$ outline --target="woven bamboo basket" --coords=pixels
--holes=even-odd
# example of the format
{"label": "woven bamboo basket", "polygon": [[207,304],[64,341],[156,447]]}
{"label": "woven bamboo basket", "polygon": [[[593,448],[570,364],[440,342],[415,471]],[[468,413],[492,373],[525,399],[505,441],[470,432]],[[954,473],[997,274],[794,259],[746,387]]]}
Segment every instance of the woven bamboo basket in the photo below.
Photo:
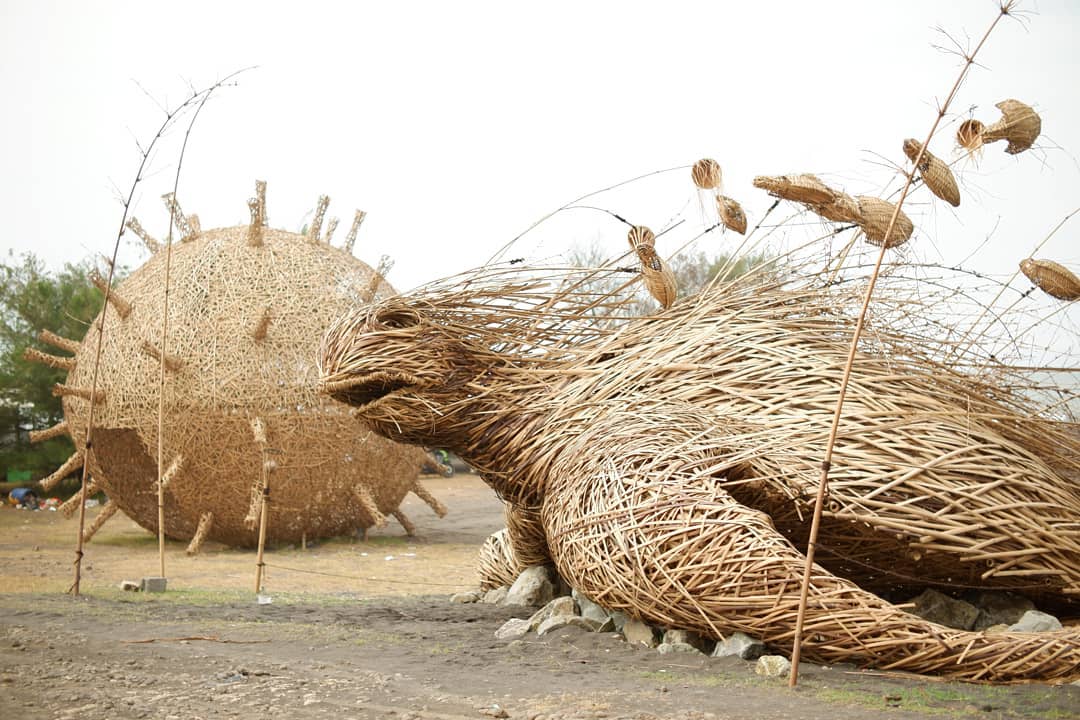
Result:
{"label": "woven bamboo basket", "polygon": [[980,121],[976,119],[969,119],[961,123],[957,131],[956,138],[957,145],[963,148],[970,152],[974,152],[980,149],[983,144],[983,133],[985,129],[985,125]]}
{"label": "woven bamboo basket", "polygon": [[722,180],[722,171],[720,165],[716,160],[709,158],[703,158],[695,163],[692,168],[691,176],[694,183],[699,189],[706,190],[716,190],[721,186]]}
{"label": "woven bamboo basket", "polygon": [[632,250],[638,252],[640,248],[646,248],[651,249],[655,247],[655,236],[653,232],[650,228],[643,226],[633,226],[628,232],[628,241]]}
{"label": "woven bamboo basket", "polygon": [[826,205],[834,201],[837,192],[826,185],[814,175],[810,174],[780,176],[759,176],[754,178],[753,183],[754,187],[763,189],[776,197],[809,205]]}
{"label": "woven bamboo basket", "polygon": [[677,281],[668,263],[656,253],[652,247],[639,246],[638,255],[641,262],[641,272],[644,283],[651,296],[659,302],[662,307],[667,308],[673,304],[677,296]]}
{"label": "woven bamboo basket", "polygon": [[850,195],[840,192],[835,192],[834,197],[830,202],[808,206],[811,210],[825,219],[836,222],[848,222],[858,224],[862,222],[862,217],[858,202]]}
{"label": "woven bamboo basket", "polygon": [[1058,299],[1068,301],[1080,300],[1080,278],[1066,267],[1053,261],[1028,258],[1020,262],[1020,268],[1024,275],[1046,293]]}
{"label": "woven bamboo basket", "polygon": [[896,208],[895,204],[872,196],[857,196],[857,200],[860,216],[860,225],[869,243],[880,246],[883,242],[887,248],[894,248],[902,245],[910,239],[914,229],[913,224],[906,214],[901,210],[898,214],[891,234],[886,238],[889,223]]}
{"label": "woven bamboo basket", "polygon": [[1041,119],[1037,112],[1027,104],[1014,99],[1008,99],[995,104],[1002,114],[1001,119],[985,128],[982,133],[982,142],[987,143],[1003,139],[1008,141],[1006,153],[1017,154],[1030,148],[1041,133]]}
{"label": "woven bamboo basket", "polygon": [[747,228],[747,218],[740,204],[732,198],[722,195],[717,195],[717,208],[720,219],[727,228],[744,235]]}
{"label": "woven bamboo basket", "polygon": [[[951,170],[947,164],[927,150],[923,150],[922,157],[919,162],[918,169],[924,182],[934,195],[955,207],[959,206],[961,200],[958,186]],[[914,162],[922,149],[922,143],[914,139],[909,139],[904,140],[903,149],[910,161]]]}
{"label": "woven bamboo basket", "polygon": [[[487,546],[488,583],[503,584],[520,564],[518,552],[552,559],[564,579],[603,606],[662,625],[695,629],[715,638],[738,630],[755,635],[783,652],[791,649],[808,528],[820,467],[861,292],[825,274],[753,276],[722,282],[648,317],[620,321],[621,301],[589,281],[597,274],[515,265],[485,267],[346,314],[329,329],[318,357],[323,387],[377,431],[395,439],[452,448],[517,512],[539,508],[539,523],[509,519],[507,533]],[[803,656],[823,662],[858,661],[877,667],[984,680],[1075,678],[1080,672],[1080,631],[992,635],[949,630],[903,612],[868,591],[900,593],[928,585],[1006,588],[1080,609],[1080,492],[1072,478],[1080,472],[1080,436],[1074,426],[1027,412],[1024,397],[990,375],[968,378],[935,362],[936,341],[890,329],[889,317],[906,317],[933,299],[900,294],[878,300],[873,343],[858,351],[840,425],[810,591]]]}

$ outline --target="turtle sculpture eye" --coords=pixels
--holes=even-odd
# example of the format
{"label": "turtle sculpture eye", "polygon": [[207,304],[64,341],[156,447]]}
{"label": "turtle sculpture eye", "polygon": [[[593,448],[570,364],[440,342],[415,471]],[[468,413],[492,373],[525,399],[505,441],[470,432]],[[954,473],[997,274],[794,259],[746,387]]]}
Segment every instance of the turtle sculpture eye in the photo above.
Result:
{"label": "turtle sculpture eye", "polygon": [[419,315],[412,311],[403,309],[394,309],[378,313],[375,318],[375,324],[385,328],[402,329],[412,327],[418,325],[420,321]]}

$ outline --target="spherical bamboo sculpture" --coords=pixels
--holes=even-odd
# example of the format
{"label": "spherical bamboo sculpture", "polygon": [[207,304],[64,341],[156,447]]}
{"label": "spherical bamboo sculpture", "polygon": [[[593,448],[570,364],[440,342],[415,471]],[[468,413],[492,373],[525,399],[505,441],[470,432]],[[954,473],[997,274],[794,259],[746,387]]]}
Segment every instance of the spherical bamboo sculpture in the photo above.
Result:
{"label": "spherical bamboo sculpture", "polygon": [[[398,506],[409,490],[418,493],[439,515],[446,511],[418,482],[423,450],[393,442],[357,427],[345,408],[316,393],[315,351],[328,324],[345,310],[394,293],[379,273],[353,257],[351,250],[363,213],[358,213],[343,249],[329,245],[334,220],[322,236],[322,219],[328,200],[323,196],[306,236],[266,227],[265,184],[258,183],[249,225],[202,231],[195,216],[187,217],[169,196],[180,240],[167,251],[135,222],[129,226],[157,253],[108,294],[89,459],[79,452],[44,483],[49,486],[88,462],[94,489],[104,491],[112,503],[149,531],[158,528],[158,447],[162,443],[165,534],[171,538],[192,540],[191,552],[206,538],[237,546],[254,546],[264,492],[269,485],[268,539],[287,542],[346,534],[384,524],[391,514],[411,533],[414,528]],[[37,439],[67,431],[83,449],[101,315],[80,344],[45,332],[41,339],[75,355],[59,358],[69,370],[67,381],[54,389],[64,399],[65,424],[37,434]],[[164,411],[159,435],[159,390],[163,362]],[[161,326],[168,317],[164,352]]]}
{"label": "spherical bamboo sculpture", "polygon": [[[333,325],[319,354],[324,388],[383,435],[408,442],[444,446],[458,452],[519,515],[483,549],[484,585],[503,583],[523,566],[549,556],[567,582],[601,605],[651,622],[694,630],[715,638],[736,631],[749,632],[780,651],[792,650],[808,528],[838,386],[849,344],[859,292],[832,283],[828,275],[749,276],[714,285],[646,318],[617,317],[617,299],[601,290],[604,271],[567,272],[514,265],[487,268],[356,309]],[[872,352],[858,352],[839,430],[807,604],[803,656],[823,662],[856,661],[883,668],[995,681],[1080,676],[1080,627],[1045,633],[978,633],[948,629],[910,615],[870,592],[929,585],[1009,588],[1075,607],[1080,596],[1080,495],[1074,479],[1080,471],[1080,439],[1072,425],[1024,412],[1008,386],[944,371],[931,340],[887,329],[887,317],[910,313],[909,297],[880,298]]]}

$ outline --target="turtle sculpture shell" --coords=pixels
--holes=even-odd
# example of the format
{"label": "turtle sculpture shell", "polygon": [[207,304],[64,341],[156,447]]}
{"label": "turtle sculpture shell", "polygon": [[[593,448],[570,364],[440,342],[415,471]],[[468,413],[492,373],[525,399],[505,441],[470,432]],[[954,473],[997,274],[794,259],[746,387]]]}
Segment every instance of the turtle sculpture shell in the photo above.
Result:
{"label": "turtle sculpture shell", "polygon": [[[191,539],[202,521],[206,538],[237,546],[255,545],[263,482],[269,482],[268,538],[282,542],[345,534],[384,522],[383,515],[396,513],[405,494],[417,488],[423,452],[357,428],[347,409],[317,393],[316,349],[328,323],[347,309],[393,291],[373,270],[346,251],[303,235],[262,227],[254,245],[247,225],[199,232],[173,244],[169,263],[168,328],[165,358],[163,433],[159,435],[159,363],[166,280],[166,251],[160,250],[117,287],[106,309],[90,457],[91,478],[120,509],[145,528],[157,531],[158,444],[161,440],[165,467],[175,465],[165,488],[165,534],[176,539]],[[79,348],[65,386],[87,393],[92,381],[99,325],[96,320]],[[64,396],[66,423],[79,448],[86,431],[88,400],[76,393]]]}
{"label": "turtle sculpture shell", "polygon": [[[508,502],[517,521],[485,547],[484,572],[501,579],[549,556],[564,579],[596,603],[654,623],[694,630],[715,638],[736,631],[751,633],[779,651],[792,651],[808,527],[852,327],[843,306],[858,299],[810,276],[785,284],[766,278],[720,283],[657,314],[628,320],[596,317],[602,299],[588,293],[588,278],[567,277],[567,272],[515,266],[483,269],[355,310],[331,327],[319,355],[325,388],[384,436],[452,448]],[[877,325],[873,343],[857,354],[833,457],[829,488],[806,611],[803,656],[823,662],[857,661],[880,667],[984,680],[1073,677],[1080,673],[1080,628],[1049,633],[989,635],[934,626],[871,593],[923,586],[1012,589],[1075,608],[1080,595],[1080,491],[1073,479],[1080,468],[1080,440],[1067,423],[1022,413],[1003,401],[1009,389],[941,370],[922,345]]]}

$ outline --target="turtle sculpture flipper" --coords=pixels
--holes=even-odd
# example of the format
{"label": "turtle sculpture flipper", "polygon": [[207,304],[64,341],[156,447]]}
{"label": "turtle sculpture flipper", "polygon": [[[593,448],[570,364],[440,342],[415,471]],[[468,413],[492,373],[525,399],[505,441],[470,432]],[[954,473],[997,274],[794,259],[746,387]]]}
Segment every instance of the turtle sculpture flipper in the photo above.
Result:
{"label": "turtle sculpture flipper", "polygon": [[[690,629],[715,639],[739,631],[761,638],[768,646],[791,652],[805,556],[778,532],[766,514],[737,502],[709,469],[722,459],[701,452],[698,437],[723,429],[694,410],[676,410],[662,405],[649,410],[654,430],[635,445],[627,444],[618,429],[632,423],[642,426],[638,412],[616,412],[583,428],[577,442],[553,464],[542,513],[551,554],[563,579],[602,606],[666,626]],[[908,670],[976,680],[1005,681],[1036,675],[1047,679],[1075,676],[1080,668],[1080,633],[1076,627],[1052,633],[1001,633],[966,632],[932,624],[902,610],[815,564],[812,575],[802,645],[802,657],[828,664],[857,661],[881,669]]]}
{"label": "turtle sculpture flipper", "polygon": [[[695,629],[714,637],[736,630],[752,633],[779,649],[791,648],[804,556],[791,541],[803,532],[849,336],[845,319],[817,290],[713,288],[656,316],[603,326],[584,311],[566,310],[568,281],[551,288],[523,273],[486,285],[477,278],[392,298],[339,320],[319,351],[323,389],[352,406],[371,427],[393,439],[454,449],[511,505],[508,533],[489,540],[483,558],[498,575],[550,557],[566,580],[599,603],[660,624]],[[881,575],[900,587],[922,572],[924,583],[1018,588],[1068,604],[1080,588],[1079,494],[1065,474],[1076,470],[1080,442],[1048,421],[1023,415],[985,394],[985,386],[907,361],[918,349],[896,346],[885,358],[859,352],[840,434],[820,553],[810,590],[803,656],[824,661],[857,660],[875,666],[985,680],[1071,677],[1080,674],[1080,631],[990,635],[946,629],[904,612],[863,588]],[[883,332],[874,339],[890,350]]]}

